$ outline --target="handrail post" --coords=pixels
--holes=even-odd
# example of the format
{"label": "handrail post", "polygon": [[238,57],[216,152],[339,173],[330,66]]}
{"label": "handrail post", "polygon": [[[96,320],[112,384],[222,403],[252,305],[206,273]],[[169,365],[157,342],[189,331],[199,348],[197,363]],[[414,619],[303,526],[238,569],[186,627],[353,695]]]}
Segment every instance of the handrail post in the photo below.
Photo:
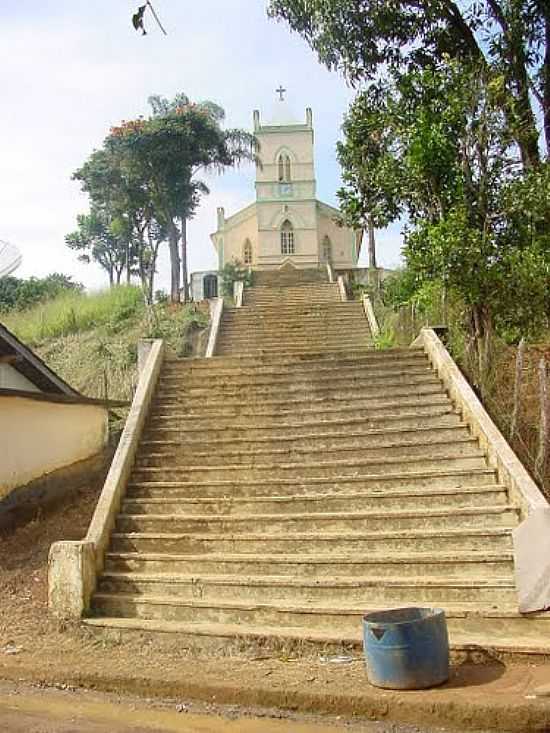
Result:
{"label": "handrail post", "polygon": [[344,276],[340,275],[339,275],[337,279],[338,289],[339,287],[340,296],[342,301],[347,301],[348,299],[346,286],[344,278]]}
{"label": "handrail post", "polygon": [[210,302],[211,314],[211,319],[210,332],[205,357],[210,358],[214,356],[215,351],[222,318],[224,302],[223,297],[220,297]]}
{"label": "handrail post", "polygon": [[367,293],[363,293],[362,300],[363,308],[373,337],[375,338],[380,335],[380,330],[379,326],[371,299]]}
{"label": "handrail post", "polygon": [[233,289],[234,301],[235,307],[239,308],[243,306],[244,281],[235,281],[233,284]]}

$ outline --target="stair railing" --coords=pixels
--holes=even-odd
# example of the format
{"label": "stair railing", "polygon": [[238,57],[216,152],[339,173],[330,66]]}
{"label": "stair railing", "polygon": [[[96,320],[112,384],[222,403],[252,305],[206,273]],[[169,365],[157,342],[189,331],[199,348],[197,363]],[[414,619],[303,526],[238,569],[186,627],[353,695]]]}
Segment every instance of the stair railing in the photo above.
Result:
{"label": "stair railing", "polygon": [[214,356],[222,318],[224,302],[223,296],[216,299],[210,302],[210,330],[208,342],[205,355],[206,358],[210,358]]}
{"label": "stair railing", "polygon": [[345,280],[343,275],[339,275],[337,279],[337,284],[339,289],[340,295],[342,301],[346,301],[348,300],[347,291]]}
{"label": "stair railing", "polygon": [[244,283],[243,281],[235,281],[233,285],[234,301],[235,307],[239,308],[243,306]]}
{"label": "stair railing", "polygon": [[362,303],[365,315],[368,321],[372,336],[376,339],[380,334],[380,330],[379,325],[377,320],[372,302],[369,295],[367,293],[363,293],[362,299]]}
{"label": "stair railing", "polygon": [[144,426],[157,384],[164,356],[164,345],[162,340],[153,340],[144,364],[126,422],[95,510],[85,539],[81,541],[62,541],[54,543],[50,549],[48,565],[48,605],[54,615],[65,618],[80,618],[88,609],[98,576],[103,569],[104,557],[133,466]]}
{"label": "stair railing", "polygon": [[519,610],[526,613],[550,608],[550,505],[491,418],[439,338],[432,328],[423,328],[411,346],[423,349],[435,371],[443,383],[456,408],[460,411],[464,420],[488,457],[490,465],[496,469],[499,482],[505,485],[512,499],[519,509],[522,521],[513,531],[515,576]]}

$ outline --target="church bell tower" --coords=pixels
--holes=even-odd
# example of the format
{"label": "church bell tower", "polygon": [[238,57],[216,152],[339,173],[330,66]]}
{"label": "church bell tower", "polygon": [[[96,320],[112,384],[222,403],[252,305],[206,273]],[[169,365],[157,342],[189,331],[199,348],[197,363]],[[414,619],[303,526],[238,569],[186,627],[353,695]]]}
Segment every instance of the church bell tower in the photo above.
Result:
{"label": "church bell tower", "polygon": [[259,144],[259,163],[256,168],[256,207],[258,227],[258,266],[267,268],[276,267],[289,263],[298,268],[316,267],[319,261],[314,160],[314,134],[311,108],[305,110],[305,121],[297,121],[290,111],[284,98],[285,90],[281,87],[276,91],[279,95],[272,118],[264,122],[260,120],[260,113],[256,109],[253,114],[254,132]]}

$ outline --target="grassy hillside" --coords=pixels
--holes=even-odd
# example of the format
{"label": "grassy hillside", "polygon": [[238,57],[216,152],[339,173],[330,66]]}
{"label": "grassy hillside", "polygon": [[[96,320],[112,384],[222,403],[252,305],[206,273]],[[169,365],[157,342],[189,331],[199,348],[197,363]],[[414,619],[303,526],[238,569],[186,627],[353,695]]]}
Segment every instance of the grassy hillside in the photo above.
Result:
{"label": "grassy hillside", "polygon": [[139,338],[163,338],[177,355],[186,355],[189,351],[191,334],[207,326],[207,316],[194,305],[179,307],[159,304],[150,309],[145,308],[140,289],[132,286],[122,286],[90,294],[66,292],[53,299],[25,310],[0,313],[0,320],[23,341],[36,351],[55,371],[73,386],[88,396],[121,399],[131,399],[137,375],[137,342]]}

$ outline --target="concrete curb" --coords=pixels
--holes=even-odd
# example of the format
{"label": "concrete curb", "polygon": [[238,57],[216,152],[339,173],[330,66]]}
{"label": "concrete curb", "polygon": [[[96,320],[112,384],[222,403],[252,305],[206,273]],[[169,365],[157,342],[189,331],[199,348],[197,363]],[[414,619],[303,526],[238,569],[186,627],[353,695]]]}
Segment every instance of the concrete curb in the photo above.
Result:
{"label": "concrete curb", "polygon": [[[462,686],[444,686],[430,690],[402,692],[378,689],[369,685],[365,674],[361,674],[361,689],[356,691],[355,685],[349,685],[353,691],[342,692],[342,680],[328,681],[320,692],[307,683],[309,678],[300,681],[303,689],[296,689],[297,685],[275,684],[269,677],[264,681],[240,686],[239,680],[229,675],[221,682],[213,678],[201,682],[184,670],[186,665],[182,663],[182,671],[177,675],[167,669],[161,680],[141,670],[132,675],[118,674],[107,675],[94,671],[78,671],[57,673],[49,667],[42,668],[5,665],[0,665],[0,676],[7,680],[54,685],[63,684],[106,692],[131,694],[148,698],[204,701],[244,707],[275,708],[294,712],[339,715],[356,721],[361,718],[402,724],[442,726],[446,729],[520,732],[548,730],[550,723],[550,699],[525,695],[517,691],[504,695],[492,695],[488,690],[480,699],[463,691],[472,689],[467,682]],[[189,660],[194,667],[199,660]]]}

